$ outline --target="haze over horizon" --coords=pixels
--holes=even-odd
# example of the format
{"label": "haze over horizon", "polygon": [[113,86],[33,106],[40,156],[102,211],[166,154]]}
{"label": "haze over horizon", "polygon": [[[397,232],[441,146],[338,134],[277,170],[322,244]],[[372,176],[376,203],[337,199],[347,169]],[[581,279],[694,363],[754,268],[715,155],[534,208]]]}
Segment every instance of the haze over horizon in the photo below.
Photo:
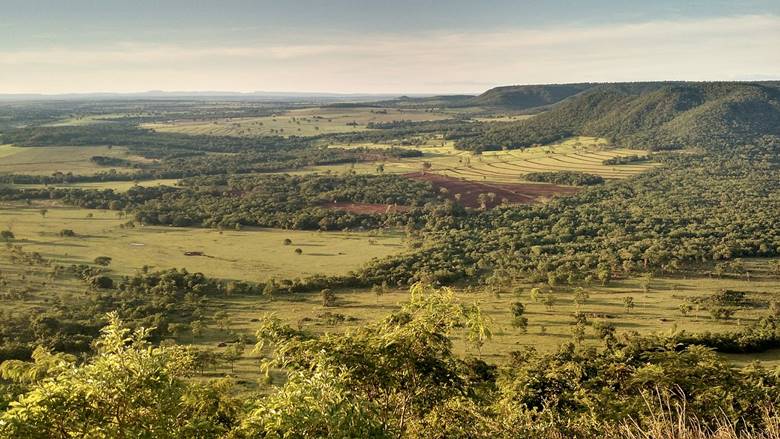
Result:
{"label": "haze over horizon", "polygon": [[665,80],[755,80],[780,79],[780,3],[771,1],[659,1],[649,5],[639,1],[589,1],[571,5],[558,1],[495,1],[477,4],[465,1],[352,1],[348,0],[280,2],[228,0],[218,4],[172,0],[161,3],[145,0],[129,3],[112,1],[76,0],[71,2],[3,0],[3,15],[0,19],[0,94],[33,93],[50,94],[71,93],[174,91],[355,93],[360,94],[475,94],[495,86],[512,84]]}

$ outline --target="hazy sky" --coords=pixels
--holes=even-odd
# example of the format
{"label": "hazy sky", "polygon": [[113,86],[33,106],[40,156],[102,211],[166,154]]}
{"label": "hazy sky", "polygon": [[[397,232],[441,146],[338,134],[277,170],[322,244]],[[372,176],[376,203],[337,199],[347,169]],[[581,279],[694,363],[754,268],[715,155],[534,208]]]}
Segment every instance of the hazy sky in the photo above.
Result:
{"label": "hazy sky", "polygon": [[391,93],[438,93],[479,92],[495,85],[592,81],[780,79],[780,0],[731,1],[641,0],[604,1],[404,0],[254,0],[0,0],[0,93],[44,93],[165,90],[170,91],[309,91]]}

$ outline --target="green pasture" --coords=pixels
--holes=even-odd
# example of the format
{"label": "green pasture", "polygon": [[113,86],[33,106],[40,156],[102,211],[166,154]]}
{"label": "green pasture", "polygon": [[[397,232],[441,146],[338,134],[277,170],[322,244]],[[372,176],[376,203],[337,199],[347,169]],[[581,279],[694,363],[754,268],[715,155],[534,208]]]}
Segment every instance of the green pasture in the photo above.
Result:
{"label": "green pasture", "polygon": [[17,184],[13,186],[21,189],[28,188],[37,188],[48,187],[63,188],[86,189],[93,189],[100,190],[111,189],[117,192],[123,192],[135,186],[149,187],[158,186],[176,186],[179,180],[177,179],[155,179],[153,180],[125,181],[80,182],[76,183],[63,183],[51,184],[47,186],[40,184]]}
{"label": "green pasture", "polygon": [[[50,175],[57,172],[90,175],[100,171],[104,171],[110,168],[97,165],[90,160],[92,156],[103,156],[120,158],[133,161],[145,161],[140,157],[131,155],[125,147],[89,146],[62,146],[40,147],[19,147],[11,145],[0,145],[0,174],[12,174]],[[122,171],[121,167],[118,171]]]}
{"label": "green pasture", "polygon": [[[710,295],[724,288],[748,292],[750,298],[760,301],[780,300],[780,282],[768,272],[767,261],[746,261],[754,275],[750,281],[741,278],[677,277],[657,277],[648,282],[643,278],[617,280],[604,287],[596,285],[586,288],[589,298],[578,309],[588,317],[588,325],[582,346],[599,346],[604,343],[594,334],[593,323],[599,321],[615,324],[617,335],[632,333],[666,335],[676,331],[698,332],[711,331],[738,331],[769,312],[764,308],[741,310],[728,320],[716,320],[704,309],[695,308],[684,316],[679,307],[690,302],[690,298]],[[320,293],[284,295],[274,297],[236,296],[212,299],[208,308],[214,313],[223,311],[230,315],[227,329],[212,322],[202,337],[194,341],[197,345],[218,349],[218,343],[231,340],[237,334],[254,335],[258,325],[257,320],[267,315],[277,316],[297,328],[303,328],[317,333],[347,331],[381,319],[399,308],[408,298],[407,290],[395,289],[379,295],[365,289],[337,291],[336,307],[323,307]],[[481,352],[466,342],[465,333],[456,334],[454,347],[459,353],[482,357],[485,361],[501,363],[506,361],[509,352],[531,347],[543,352],[553,351],[563,343],[572,341],[573,315],[579,307],[573,302],[573,291],[567,288],[556,288],[551,294],[556,298],[552,307],[533,301],[530,296],[531,284],[522,284],[496,291],[456,289],[457,296],[465,303],[477,303],[492,321],[493,336],[482,348]],[[758,354],[729,354],[724,356],[736,364],[743,365],[757,359],[771,367],[780,366],[780,351],[774,350]],[[248,379],[258,379],[258,357],[248,348],[244,358],[235,365],[235,374]],[[526,306],[527,331],[512,326],[511,305],[519,301]],[[635,304],[632,309],[625,309],[624,297],[632,297]],[[213,373],[220,374],[231,372],[224,366]],[[191,336],[184,336],[178,342],[192,343]]]}
{"label": "green pasture", "polygon": [[184,119],[166,123],[147,124],[143,126],[162,132],[174,132],[197,135],[232,136],[249,136],[275,135],[290,136],[312,136],[322,134],[363,131],[368,124],[404,120],[418,121],[443,119],[451,117],[442,113],[429,112],[421,110],[382,108],[354,108],[318,107],[285,111],[273,116],[190,120]]}
{"label": "green pasture", "polygon": [[[214,229],[138,226],[131,228],[119,226],[129,220],[117,217],[117,211],[91,210],[57,206],[5,204],[0,206],[0,230],[11,230],[16,237],[15,242],[28,252],[38,252],[45,258],[64,265],[90,263],[98,256],[110,256],[113,260],[110,269],[117,274],[130,274],[146,265],[153,269],[185,268],[219,278],[261,281],[271,278],[287,278],[304,277],[316,274],[345,274],[374,257],[384,257],[404,250],[403,238],[399,233],[315,232],[268,229],[219,231]],[[60,237],[59,232],[64,229],[71,229],[76,233],[76,237]],[[203,256],[186,256],[184,252],[200,252]],[[285,238],[292,240],[292,245],[284,245]],[[295,252],[296,247],[302,249],[301,255]],[[43,216],[41,209],[48,209]]]}

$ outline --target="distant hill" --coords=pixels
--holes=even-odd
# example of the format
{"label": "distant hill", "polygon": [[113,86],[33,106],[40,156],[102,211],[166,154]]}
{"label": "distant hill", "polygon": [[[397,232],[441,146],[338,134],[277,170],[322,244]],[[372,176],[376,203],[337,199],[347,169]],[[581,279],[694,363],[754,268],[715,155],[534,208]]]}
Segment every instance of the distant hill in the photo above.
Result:
{"label": "distant hill", "polygon": [[516,149],[539,143],[543,144],[574,135],[587,135],[607,138],[624,146],[656,150],[673,149],[689,146],[698,146],[706,148],[721,148],[737,142],[751,141],[766,135],[780,136],[780,90],[775,83],[747,83],[727,82],[709,83],[655,82],[642,83],[600,84],[560,102],[548,111],[525,121],[499,124],[483,124],[479,130],[459,139],[459,147],[470,150],[492,150],[504,148]]}
{"label": "distant hill", "polygon": [[476,97],[469,99],[468,104],[476,106],[501,107],[517,110],[525,110],[552,105],[577,94],[597,86],[595,83],[580,83],[578,84],[521,85],[496,87],[489,90]]}
{"label": "distant hill", "polygon": [[404,96],[393,100],[378,102],[376,106],[393,106],[417,108],[427,108],[434,107],[445,108],[484,107],[517,111],[536,110],[540,111],[567,98],[599,85],[595,83],[575,84],[519,85],[495,87],[479,95],[449,95],[411,98]]}

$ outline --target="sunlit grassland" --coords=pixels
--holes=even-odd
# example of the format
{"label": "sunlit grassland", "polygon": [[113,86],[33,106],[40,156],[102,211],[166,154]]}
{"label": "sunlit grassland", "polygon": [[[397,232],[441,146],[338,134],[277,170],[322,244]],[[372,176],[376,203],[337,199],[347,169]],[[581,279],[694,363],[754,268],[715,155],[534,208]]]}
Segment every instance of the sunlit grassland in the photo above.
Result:
{"label": "sunlit grassland", "polygon": [[77,183],[60,183],[47,185],[39,184],[17,184],[13,186],[21,189],[28,188],[41,188],[45,187],[83,189],[91,189],[100,190],[111,189],[117,192],[124,192],[135,186],[149,187],[158,186],[176,186],[179,180],[177,179],[156,179],[154,180],[124,181],[79,182]]}
{"label": "sunlit grassland", "polygon": [[[574,302],[572,289],[558,287],[553,293],[556,302],[551,308],[530,298],[531,284],[516,285],[498,293],[480,289],[470,290],[456,289],[457,297],[466,304],[477,303],[489,318],[493,334],[480,351],[466,341],[464,329],[453,336],[455,350],[460,354],[480,357],[489,362],[503,363],[507,361],[509,352],[531,347],[542,352],[552,352],[565,342],[573,342],[574,313],[578,310],[586,314],[589,322],[582,347],[604,345],[595,334],[592,324],[597,321],[610,322],[616,326],[617,335],[632,333],[668,335],[676,331],[698,332],[738,331],[768,313],[764,308],[740,310],[729,320],[716,320],[704,309],[695,308],[684,316],[679,307],[690,302],[690,298],[710,295],[724,288],[748,292],[752,299],[768,301],[780,299],[780,283],[769,273],[767,260],[745,261],[755,275],[748,281],[742,278],[676,277],[656,277],[647,284],[643,278],[617,280],[604,287],[597,285],[586,288],[590,297],[578,307]],[[278,295],[273,297],[239,296],[216,298],[209,301],[209,308],[213,313],[224,311],[230,316],[225,330],[212,321],[204,336],[194,341],[198,346],[214,348],[221,342],[228,342],[240,334],[252,337],[257,329],[259,319],[272,314],[294,327],[318,333],[349,331],[379,320],[397,310],[409,297],[406,289],[397,289],[378,295],[367,289],[338,290],[336,307],[323,307],[320,293]],[[260,381],[258,353],[253,353],[249,347],[242,360],[236,363],[235,373],[241,378]],[[773,350],[757,354],[732,354],[724,356],[736,364],[743,365],[758,359],[769,367],[780,366],[780,351]],[[515,301],[526,305],[527,332],[512,326],[511,306]],[[624,297],[633,297],[635,305],[630,311],[624,305]],[[184,336],[179,342],[188,344],[193,339]],[[224,365],[216,374],[229,372]],[[276,382],[283,378],[276,374]]]}
{"label": "sunlit grassland", "polygon": [[[90,175],[100,171],[104,171],[110,168],[97,165],[90,160],[92,156],[101,156],[112,157],[141,162],[146,160],[140,157],[130,154],[126,148],[115,146],[110,148],[106,146],[62,146],[40,147],[19,147],[11,145],[0,145],[0,174],[12,174],[50,175],[56,172]],[[119,167],[118,172],[124,171]]]}
{"label": "sunlit grassland", "polygon": [[[133,228],[120,228],[128,219],[119,219],[116,212],[53,206],[6,204],[0,207],[0,230],[11,230],[16,236],[16,243],[22,245],[25,251],[41,253],[43,257],[64,265],[90,263],[98,256],[112,257],[111,271],[116,274],[131,274],[144,266],[154,269],[183,268],[219,278],[262,281],[272,278],[292,278],[320,274],[346,274],[372,258],[387,256],[403,250],[403,238],[399,233],[315,232],[268,229],[219,231],[214,229],[137,226]],[[59,232],[64,229],[72,229],[77,237],[60,237]],[[202,252],[204,256],[186,256],[184,252]],[[292,245],[284,245],[284,239],[291,239]],[[295,248],[301,248],[302,254],[296,254]],[[45,218],[41,213],[41,208],[46,208]]]}
{"label": "sunlit grassland", "polygon": [[356,108],[318,107],[285,111],[272,116],[187,120],[180,120],[164,123],[146,124],[142,126],[162,132],[173,132],[197,135],[228,136],[254,136],[271,135],[294,136],[310,136],[333,133],[365,131],[367,124],[405,120],[417,121],[446,119],[451,116],[442,113],[420,110],[381,108]]}

